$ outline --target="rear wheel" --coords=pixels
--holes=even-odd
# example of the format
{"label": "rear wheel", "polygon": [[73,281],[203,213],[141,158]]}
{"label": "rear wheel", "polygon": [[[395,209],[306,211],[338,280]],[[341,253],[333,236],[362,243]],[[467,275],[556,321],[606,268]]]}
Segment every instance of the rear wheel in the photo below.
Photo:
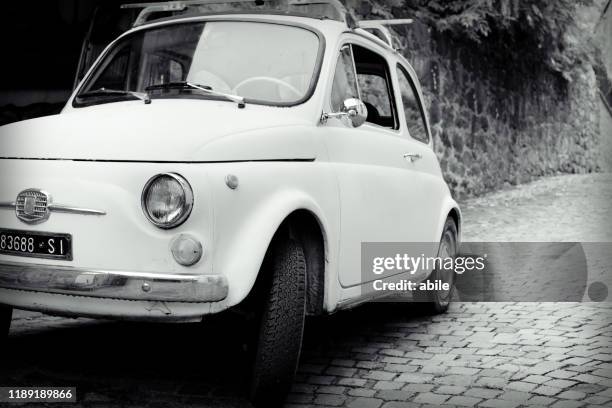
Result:
{"label": "rear wheel", "polygon": [[[427,291],[419,291],[415,292],[415,300],[420,301],[428,313],[438,314],[446,312],[453,294],[456,276],[453,268],[435,268],[426,281],[434,283],[438,281],[444,284],[448,284],[448,289],[444,289]],[[458,234],[456,225],[453,219],[449,217],[445,223],[438,249],[438,257],[443,259],[456,256],[458,250],[457,245],[457,238]]]}
{"label": "rear wheel", "polygon": [[282,406],[283,402],[291,387],[297,367],[301,349],[306,308],[306,263],[303,249],[295,240],[274,243],[262,269],[262,273],[270,274],[271,278],[261,299],[264,303],[255,353],[250,392],[252,403],[259,408],[270,408]]}
{"label": "rear wheel", "polygon": [[8,336],[9,330],[11,325],[12,315],[12,308],[4,305],[0,305],[0,338],[4,338]]}

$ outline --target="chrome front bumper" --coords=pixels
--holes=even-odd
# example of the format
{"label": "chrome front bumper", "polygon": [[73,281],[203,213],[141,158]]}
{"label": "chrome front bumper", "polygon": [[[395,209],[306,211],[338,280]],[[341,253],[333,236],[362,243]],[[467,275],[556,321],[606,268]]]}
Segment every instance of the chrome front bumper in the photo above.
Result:
{"label": "chrome front bumper", "polygon": [[220,275],[191,275],[146,273],[115,271],[106,271],[85,269],[63,266],[6,262],[0,262],[0,288],[12,289],[83,296],[127,300],[154,301],[195,302],[213,302],[220,301],[226,298],[228,293],[228,286],[227,279]]}

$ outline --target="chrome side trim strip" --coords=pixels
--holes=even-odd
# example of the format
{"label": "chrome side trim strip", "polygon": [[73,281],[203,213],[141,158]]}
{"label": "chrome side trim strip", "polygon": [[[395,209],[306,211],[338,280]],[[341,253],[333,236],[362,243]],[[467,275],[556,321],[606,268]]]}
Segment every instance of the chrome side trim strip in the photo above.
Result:
{"label": "chrome side trim strip", "polygon": [[[46,207],[50,212],[67,213],[83,215],[90,215],[103,216],[107,214],[105,211],[70,206],[54,204],[50,204]],[[0,209],[4,209],[15,210],[16,206],[16,202],[0,202]]]}
{"label": "chrome side trim strip", "polygon": [[56,265],[28,264],[9,262],[0,262],[0,288],[24,290],[92,297],[147,301],[204,302],[216,302],[225,299],[228,293],[228,283],[226,277],[221,275],[197,275],[163,274],[122,271],[108,271]]}
{"label": "chrome side trim strip", "polygon": [[69,206],[53,204],[50,204],[48,207],[49,211],[53,212],[66,213],[78,214],[83,215],[95,215],[102,216],[106,215],[106,212],[98,210],[93,209],[81,208]]}

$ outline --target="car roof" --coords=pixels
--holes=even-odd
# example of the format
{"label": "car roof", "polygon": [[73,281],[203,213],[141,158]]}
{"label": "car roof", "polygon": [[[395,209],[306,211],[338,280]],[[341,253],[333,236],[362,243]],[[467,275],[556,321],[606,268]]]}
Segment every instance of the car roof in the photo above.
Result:
{"label": "car roof", "polygon": [[385,42],[376,36],[365,30],[357,27],[353,28],[349,28],[346,23],[340,21],[324,18],[315,18],[311,16],[296,14],[298,13],[288,14],[283,12],[275,13],[268,10],[264,12],[250,12],[246,13],[242,12],[205,13],[173,16],[154,20],[140,25],[128,30],[125,34],[164,25],[194,21],[226,20],[237,21],[251,21],[274,22],[306,28],[309,28],[321,34],[326,38],[335,38],[344,33],[354,33],[382,47],[387,51],[393,53],[397,53],[395,49]]}
{"label": "car roof", "polygon": [[416,72],[412,66],[400,52],[375,35],[359,27],[349,28],[345,22],[324,18],[316,18],[308,15],[288,14],[283,12],[275,13],[268,10],[264,12],[239,12],[207,13],[180,15],[153,20],[137,26],[124,33],[121,37],[130,33],[159,26],[182,23],[183,22],[220,20],[229,21],[246,21],[275,22],[313,30],[327,39],[337,38],[344,33],[350,33],[355,34],[364,39],[376,44],[387,52],[399,58],[399,59],[412,77],[418,79]]}

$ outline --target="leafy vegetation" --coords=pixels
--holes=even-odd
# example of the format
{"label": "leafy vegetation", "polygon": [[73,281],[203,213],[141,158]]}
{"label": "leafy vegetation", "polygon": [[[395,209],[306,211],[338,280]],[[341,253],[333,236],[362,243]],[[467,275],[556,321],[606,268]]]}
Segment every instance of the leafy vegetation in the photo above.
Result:
{"label": "leafy vegetation", "polygon": [[591,33],[581,26],[579,11],[586,6],[591,6],[597,0],[404,0],[383,0],[378,3],[391,10],[392,14],[398,17],[410,16],[431,27],[441,34],[462,42],[467,42],[479,46],[486,44],[494,47],[496,56],[501,63],[516,62],[524,67],[543,66],[562,75],[566,80],[571,81],[577,69],[592,62],[594,52],[590,37]]}

